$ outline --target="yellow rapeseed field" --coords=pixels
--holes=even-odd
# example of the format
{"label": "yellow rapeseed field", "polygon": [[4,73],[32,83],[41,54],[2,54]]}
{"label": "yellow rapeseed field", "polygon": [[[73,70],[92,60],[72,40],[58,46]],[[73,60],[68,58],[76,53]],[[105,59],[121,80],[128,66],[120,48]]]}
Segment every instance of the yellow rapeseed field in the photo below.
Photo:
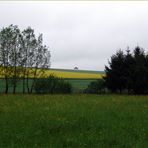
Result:
{"label": "yellow rapeseed field", "polygon": [[[38,76],[36,77],[48,77],[49,75],[53,75],[61,78],[65,78],[80,79],[95,79],[102,78],[102,77],[104,74],[98,72],[94,73],[93,71],[91,74],[91,71],[87,72],[88,71],[83,72],[85,71],[81,72],[83,71],[75,71],[71,70],[71,71],[68,70],[54,69],[45,70],[45,73],[44,74],[46,75],[42,76],[40,74],[40,69],[37,70],[38,75],[37,73]],[[4,70],[3,72],[3,67],[0,67],[0,78],[4,78],[4,75],[2,75],[6,72]],[[35,69],[28,68],[29,71],[27,71],[31,74],[29,74],[30,76],[28,77],[32,78],[33,76],[34,75],[30,72],[33,72]],[[9,78],[9,73],[8,76]]]}
{"label": "yellow rapeseed field", "polygon": [[85,72],[87,73],[81,72],[76,72],[62,71],[58,70],[60,71],[56,70],[48,70],[45,72],[47,77],[48,75],[53,74],[58,77],[65,78],[71,78],[86,79],[93,79],[102,78],[103,74],[99,73],[98,74],[96,73],[89,73]]}

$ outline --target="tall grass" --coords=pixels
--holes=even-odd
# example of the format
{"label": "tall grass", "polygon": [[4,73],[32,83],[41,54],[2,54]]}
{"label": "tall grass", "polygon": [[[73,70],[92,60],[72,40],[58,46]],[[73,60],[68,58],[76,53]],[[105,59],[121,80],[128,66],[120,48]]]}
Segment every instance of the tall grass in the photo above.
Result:
{"label": "tall grass", "polygon": [[148,148],[148,142],[148,96],[129,96],[107,95],[39,95],[0,95],[0,147],[51,147],[55,148],[64,147],[112,147],[124,148],[126,147],[141,148]]}

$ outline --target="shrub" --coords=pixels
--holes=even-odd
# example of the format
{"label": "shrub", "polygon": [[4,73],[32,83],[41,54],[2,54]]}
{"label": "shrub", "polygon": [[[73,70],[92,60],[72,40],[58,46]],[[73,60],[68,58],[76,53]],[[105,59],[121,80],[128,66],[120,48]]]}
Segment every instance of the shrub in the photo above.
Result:
{"label": "shrub", "polygon": [[72,91],[72,87],[70,83],[61,78],[59,79],[58,80],[57,93],[66,93],[64,94],[68,93],[71,93]]}
{"label": "shrub", "polygon": [[84,91],[84,93],[95,94],[100,94],[105,92],[105,81],[103,79],[99,79],[95,81],[92,81]]}
{"label": "shrub", "polygon": [[72,92],[72,88],[70,83],[61,78],[56,77],[53,75],[51,75],[47,78],[41,79],[37,79],[35,83],[35,92],[41,94],[49,94],[47,93],[51,94],[64,93],[64,94],[66,93],[70,93]]}

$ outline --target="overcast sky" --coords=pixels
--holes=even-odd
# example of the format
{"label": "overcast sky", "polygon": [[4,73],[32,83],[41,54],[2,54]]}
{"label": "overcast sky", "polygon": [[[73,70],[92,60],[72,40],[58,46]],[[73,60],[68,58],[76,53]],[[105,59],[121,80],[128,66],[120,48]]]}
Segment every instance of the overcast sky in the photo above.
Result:
{"label": "overcast sky", "polygon": [[28,26],[31,26],[35,31],[36,34],[43,33],[44,44],[48,45],[51,52],[51,68],[65,68],[72,69],[76,66],[80,69],[100,70],[104,70],[104,65],[106,65],[109,58],[113,54],[120,48],[126,51],[127,45],[132,49],[137,45],[141,46],[148,52],[148,2],[144,1],[143,2],[113,1],[109,2],[109,1],[104,2],[98,1],[92,2],[86,1],[80,2],[72,1],[62,2],[58,1],[54,2],[47,1],[21,2],[16,1],[11,2],[7,1],[0,1],[0,28],[7,26],[11,24],[18,25],[20,29],[24,29]]}

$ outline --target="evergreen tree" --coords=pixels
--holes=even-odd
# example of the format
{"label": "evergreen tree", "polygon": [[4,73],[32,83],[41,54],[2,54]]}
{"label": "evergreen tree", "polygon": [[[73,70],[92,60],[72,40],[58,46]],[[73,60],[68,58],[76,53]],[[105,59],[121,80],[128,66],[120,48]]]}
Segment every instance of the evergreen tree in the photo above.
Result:
{"label": "evergreen tree", "polygon": [[138,94],[142,94],[146,93],[146,91],[148,87],[147,74],[146,59],[145,53],[143,49],[137,46],[136,48],[135,48],[133,53],[134,53],[133,57],[134,59],[134,63],[131,69],[133,71],[131,71],[132,73],[131,78],[130,76],[132,83],[132,88],[134,93]]}
{"label": "evergreen tree", "polygon": [[104,78],[106,82],[107,86],[112,92],[117,92],[118,90],[121,94],[122,92],[122,90],[125,89],[126,84],[125,81],[126,79],[124,75],[123,76],[124,70],[125,65],[124,64],[125,56],[123,52],[123,51],[120,50],[116,52],[116,54],[111,57],[111,61],[109,63],[109,67],[105,66],[105,68],[106,76]]}
{"label": "evergreen tree", "polygon": [[131,54],[129,49],[126,50],[125,61],[123,62],[125,62],[124,66],[125,65],[124,69],[125,68],[123,75],[125,76],[126,90],[127,88],[128,94],[132,93],[132,85],[133,87],[132,79],[131,79],[133,75],[134,67],[135,62],[134,64],[134,59],[132,55],[133,54]]}
{"label": "evergreen tree", "polygon": [[120,91],[121,94],[122,90],[127,90],[129,94],[130,93],[139,94],[143,94],[148,93],[148,55],[146,55],[143,49],[137,46],[134,50],[132,55],[130,52],[130,50],[127,50],[125,55],[122,50],[119,51],[114,55],[111,57],[111,61],[109,63],[109,67],[106,66],[105,69],[106,75],[104,78],[107,86],[109,90],[113,91],[111,92],[116,92]]}

